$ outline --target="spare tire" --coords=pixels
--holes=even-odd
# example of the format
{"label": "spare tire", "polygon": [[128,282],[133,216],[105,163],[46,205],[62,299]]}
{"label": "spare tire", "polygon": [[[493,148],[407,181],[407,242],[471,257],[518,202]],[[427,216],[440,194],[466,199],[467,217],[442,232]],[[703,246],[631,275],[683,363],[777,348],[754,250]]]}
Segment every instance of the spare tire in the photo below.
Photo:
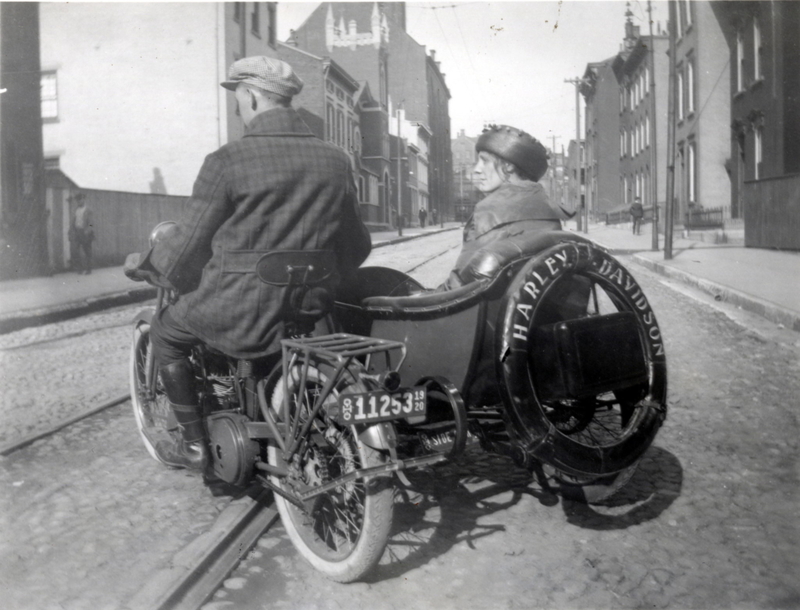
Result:
{"label": "spare tire", "polygon": [[667,377],[666,358],[662,336],[650,304],[633,276],[611,255],[589,243],[566,241],[534,255],[514,278],[502,299],[495,341],[495,361],[500,391],[511,425],[522,445],[532,457],[569,476],[584,480],[618,473],[633,467],[650,445],[666,416]]}

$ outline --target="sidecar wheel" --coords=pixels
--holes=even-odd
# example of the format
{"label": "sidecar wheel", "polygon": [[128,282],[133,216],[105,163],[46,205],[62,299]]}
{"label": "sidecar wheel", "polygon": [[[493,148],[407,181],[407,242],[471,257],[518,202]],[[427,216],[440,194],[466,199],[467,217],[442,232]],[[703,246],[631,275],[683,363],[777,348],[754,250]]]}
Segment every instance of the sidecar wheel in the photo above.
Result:
{"label": "sidecar wheel", "polygon": [[650,445],[666,416],[666,359],[661,333],[653,312],[636,280],[614,257],[590,244],[566,241],[544,251],[530,259],[513,280],[502,303],[495,348],[497,370],[501,394],[513,426],[524,448],[533,458],[554,468],[564,481],[582,487],[585,494],[598,498],[609,497],[630,478],[636,464]]}
{"label": "sidecar wheel", "polygon": [[[349,482],[311,500],[302,508],[276,493],[275,502],[285,529],[297,551],[315,568],[332,580],[345,583],[359,580],[378,563],[386,546],[393,521],[393,481],[389,474]],[[330,419],[318,418],[312,426],[316,433],[308,436],[309,442],[297,465],[299,472],[294,478],[271,477],[273,484],[308,489],[359,468],[370,468],[384,464],[387,457],[359,440],[357,426],[337,426]],[[289,393],[295,397],[304,391],[307,396],[319,391],[328,379],[330,368],[322,363],[309,370],[303,390],[300,386],[299,366],[290,370],[288,383]],[[266,395],[274,413],[278,413],[283,400],[283,379],[278,366],[267,382]],[[351,377],[339,383],[331,397],[334,406],[338,393],[366,391],[362,383]],[[274,466],[288,468],[276,443],[268,445],[268,463]],[[300,401],[296,398],[290,401],[295,409]]]}
{"label": "sidecar wheel", "polygon": [[169,439],[169,428],[176,424],[170,424],[172,416],[168,401],[159,380],[154,385],[154,393],[151,394],[150,363],[153,357],[150,339],[150,325],[144,321],[135,327],[133,332],[129,374],[131,401],[138,431],[148,453],[156,460],[163,464],[154,448],[158,441]]}

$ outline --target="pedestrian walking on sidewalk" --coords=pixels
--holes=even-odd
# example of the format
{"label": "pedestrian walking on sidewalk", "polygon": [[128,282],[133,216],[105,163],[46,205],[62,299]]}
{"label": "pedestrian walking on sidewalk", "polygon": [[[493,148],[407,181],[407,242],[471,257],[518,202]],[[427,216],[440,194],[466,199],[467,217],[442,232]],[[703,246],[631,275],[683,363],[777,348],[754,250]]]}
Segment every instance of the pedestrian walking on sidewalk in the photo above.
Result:
{"label": "pedestrian walking on sidewalk", "polygon": [[85,203],[85,194],[79,192],[68,199],[76,203],[76,207],[73,213],[69,233],[70,240],[72,244],[72,252],[73,264],[79,274],[90,274],[92,267],[92,243],[95,237],[92,212]]}
{"label": "pedestrian walking on sidewalk", "polygon": [[634,235],[639,235],[641,230],[641,224],[644,212],[640,197],[635,197],[634,202],[629,209],[632,220],[632,230]]}
{"label": "pedestrian walking on sidewalk", "polygon": [[427,211],[424,208],[420,208],[418,213],[419,217],[420,227],[423,228],[425,227],[427,215]]}
{"label": "pedestrian walking on sidewalk", "polygon": [[437,210],[438,209],[434,208],[432,210],[432,224],[435,225],[437,224]]}
{"label": "pedestrian walking on sidewalk", "polygon": [[[275,251],[328,250],[338,263],[329,287],[334,288],[337,280],[354,272],[371,251],[370,234],[361,220],[350,158],[339,147],[316,138],[290,103],[304,86],[288,63],[261,55],[241,59],[231,65],[227,80],[220,85],[233,92],[246,130],[242,139],[227,144],[206,157],[180,221],[146,253],[129,255],[124,272],[131,279],[148,281],[179,292],[176,303],[166,306],[152,323],[150,337],[165,393],[183,434],[180,442],[160,441],[155,448],[161,461],[171,466],[204,470],[208,462],[207,436],[189,357],[194,346],[203,343],[236,359],[254,359],[280,354],[286,287],[264,285],[256,274],[256,262],[264,255]],[[307,308],[304,300],[304,309],[324,308],[323,302]]]}

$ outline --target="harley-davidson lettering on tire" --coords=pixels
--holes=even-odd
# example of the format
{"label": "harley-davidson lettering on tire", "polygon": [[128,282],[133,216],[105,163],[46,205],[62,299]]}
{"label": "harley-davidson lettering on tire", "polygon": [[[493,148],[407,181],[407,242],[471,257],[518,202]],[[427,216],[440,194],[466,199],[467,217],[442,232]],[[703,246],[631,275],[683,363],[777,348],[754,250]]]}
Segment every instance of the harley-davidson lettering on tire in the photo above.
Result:
{"label": "harley-davidson lettering on tire", "polygon": [[[393,513],[393,488],[391,476],[387,474],[347,482],[306,502],[302,508],[276,493],[275,501],[284,526],[297,551],[317,569],[334,581],[351,582],[360,579],[378,563],[384,551],[391,529]],[[339,393],[357,393],[367,391],[362,383],[345,372],[345,378],[326,400],[326,405],[312,424],[307,444],[292,463],[287,465],[274,441],[268,448],[268,460],[271,465],[289,469],[290,474],[287,478],[271,477],[273,484],[299,492],[324,484],[359,468],[369,468],[385,464],[386,456],[358,440],[359,427],[336,425],[334,416]],[[289,369],[288,388],[292,409],[301,409],[300,418],[301,426],[308,418],[308,406],[323,387],[330,374],[330,368],[321,363],[309,368],[303,388],[299,366]],[[267,382],[266,395],[274,413],[282,413],[284,386],[282,376],[276,371]]]}
{"label": "harley-davidson lettering on tire", "polygon": [[628,481],[666,416],[666,358],[661,333],[650,305],[632,275],[611,255],[586,243],[568,241],[545,250],[531,259],[514,279],[503,300],[496,346],[498,376],[513,427],[529,454],[545,465],[569,493],[579,489],[587,501],[596,502],[608,498]]}

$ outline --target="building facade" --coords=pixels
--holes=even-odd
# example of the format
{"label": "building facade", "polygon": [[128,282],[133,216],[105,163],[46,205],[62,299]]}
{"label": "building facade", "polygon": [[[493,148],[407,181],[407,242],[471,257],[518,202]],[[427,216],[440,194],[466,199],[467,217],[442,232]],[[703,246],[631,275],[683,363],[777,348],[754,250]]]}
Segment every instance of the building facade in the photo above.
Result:
{"label": "building facade", "polygon": [[275,3],[234,2],[230,3],[46,3],[40,5],[43,134],[45,155],[49,167],[58,167],[83,188],[188,195],[206,154],[243,134],[233,95],[219,86],[232,62],[246,55],[276,56]]}
{"label": "building facade", "polygon": [[730,154],[729,118],[730,114],[729,71],[726,40],[711,8],[712,2],[681,0],[676,7],[676,102],[675,221],[690,226],[686,215],[710,209],[722,209],[724,218],[738,217],[738,210],[732,210],[730,203],[730,178],[727,171]]}
{"label": "building facade", "polygon": [[617,103],[619,118],[618,148],[619,152],[619,199],[620,209],[627,209],[637,196],[646,209],[657,204],[662,218],[666,195],[667,110],[669,63],[668,54],[669,40],[667,34],[641,35],[638,26],[632,25],[630,9],[627,16],[623,49],[617,56],[612,65],[619,85]]}
{"label": "building facade", "polygon": [[461,222],[466,221],[472,214],[475,204],[480,200],[481,196],[475,185],[473,171],[477,161],[477,154],[475,148],[478,138],[467,136],[463,128],[451,142],[451,152],[453,167],[453,180],[452,189],[454,205],[454,219]]}
{"label": "building facade", "polygon": [[612,67],[614,59],[613,57],[603,61],[588,64],[583,76],[580,91],[585,100],[585,126],[587,185],[587,201],[591,217],[595,219],[604,219],[606,214],[619,208],[622,203],[619,178],[620,174],[620,139],[619,85]]}
{"label": "building facade", "polygon": [[[415,41],[405,30],[405,4],[401,2],[381,3],[351,2],[321,3],[292,35],[290,42],[299,48],[320,56],[329,56],[360,82],[367,81],[381,108],[392,113],[388,118],[390,123],[396,120],[397,111],[403,110],[405,119],[423,124],[432,132],[428,157],[430,204],[431,209],[450,210],[451,180],[452,166],[450,154],[449,111],[450,94],[434,54],[429,57],[424,47]],[[398,196],[394,193],[391,200],[396,201]],[[411,214],[407,209],[401,214]]]}
{"label": "building facade", "polygon": [[726,39],[729,53],[730,137],[731,211],[733,216],[740,216],[744,219],[745,246],[800,249],[800,69],[800,3],[744,1],[740,2],[712,2],[711,7]]}

